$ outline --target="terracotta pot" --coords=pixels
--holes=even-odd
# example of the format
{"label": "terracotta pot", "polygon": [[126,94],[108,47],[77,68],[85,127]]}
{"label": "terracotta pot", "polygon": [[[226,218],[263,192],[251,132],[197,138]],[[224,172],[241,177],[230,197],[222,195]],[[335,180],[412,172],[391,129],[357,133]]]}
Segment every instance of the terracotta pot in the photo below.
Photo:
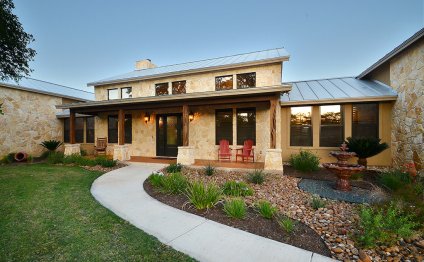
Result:
{"label": "terracotta pot", "polygon": [[16,153],[14,157],[17,162],[21,162],[26,160],[28,156],[27,153],[23,152],[19,152],[17,153]]}
{"label": "terracotta pot", "polygon": [[367,167],[367,159],[365,158],[358,158],[358,164],[363,166]]}

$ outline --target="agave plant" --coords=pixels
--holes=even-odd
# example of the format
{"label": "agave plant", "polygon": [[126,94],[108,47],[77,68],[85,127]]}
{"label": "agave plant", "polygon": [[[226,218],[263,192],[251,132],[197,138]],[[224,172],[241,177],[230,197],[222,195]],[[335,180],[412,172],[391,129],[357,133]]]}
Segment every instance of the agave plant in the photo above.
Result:
{"label": "agave plant", "polygon": [[48,141],[44,141],[41,143],[41,147],[42,146],[52,152],[54,151],[63,144],[61,141],[53,140],[46,140]]}
{"label": "agave plant", "polygon": [[389,147],[387,143],[380,143],[381,139],[375,138],[366,137],[356,138],[348,137],[346,142],[348,149],[348,151],[356,153],[358,158],[358,164],[367,167],[367,158],[374,156],[380,153]]}

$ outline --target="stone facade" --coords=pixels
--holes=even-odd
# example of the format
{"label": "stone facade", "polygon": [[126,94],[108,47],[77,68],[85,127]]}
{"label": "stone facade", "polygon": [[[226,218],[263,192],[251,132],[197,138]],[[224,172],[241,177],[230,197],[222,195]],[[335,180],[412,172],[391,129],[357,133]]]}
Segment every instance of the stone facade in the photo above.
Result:
{"label": "stone facade", "polygon": [[0,86],[0,104],[3,103],[2,108],[4,115],[0,115],[0,125],[3,129],[0,133],[0,156],[13,152],[22,151],[34,156],[39,156],[43,151],[43,147],[39,144],[46,140],[63,140],[63,122],[55,117],[58,111],[55,106],[62,103],[62,98],[15,89]]}

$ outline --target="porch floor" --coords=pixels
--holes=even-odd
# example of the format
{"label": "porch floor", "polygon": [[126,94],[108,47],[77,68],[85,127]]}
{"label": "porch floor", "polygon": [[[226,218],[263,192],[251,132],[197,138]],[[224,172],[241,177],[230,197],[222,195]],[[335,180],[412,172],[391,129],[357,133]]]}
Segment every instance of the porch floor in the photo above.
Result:
{"label": "porch floor", "polygon": [[[210,164],[215,167],[233,168],[256,169],[264,169],[264,162],[242,162],[228,161],[208,160],[200,159],[196,159],[193,165],[196,166],[205,166]],[[176,158],[165,158],[151,157],[131,156],[130,162],[156,163],[169,164],[176,163]]]}

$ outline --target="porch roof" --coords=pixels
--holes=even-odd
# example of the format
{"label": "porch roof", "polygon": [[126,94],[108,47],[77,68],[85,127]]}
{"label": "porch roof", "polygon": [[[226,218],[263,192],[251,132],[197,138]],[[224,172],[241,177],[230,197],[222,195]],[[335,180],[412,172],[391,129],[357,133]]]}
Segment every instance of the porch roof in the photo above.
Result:
{"label": "porch roof", "polygon": [[238,103],[258,102],[269,101],[284,92],[291,91],[291,84],[283,84],[277,86],[261,87],[242,89],[235,89],[220,91],[212,91],[188,93],[184,94],[141,97],[123,99],[96,101],[92,101],[80,103],[76,103],[57,105],[56,108],[61,109],[69,109],[78,113],[92,113],[117,110],[120,109],[128,110],[141,109],[147,109],[182,106],[182,105],[187,104],[191,106],[202,105]]}

